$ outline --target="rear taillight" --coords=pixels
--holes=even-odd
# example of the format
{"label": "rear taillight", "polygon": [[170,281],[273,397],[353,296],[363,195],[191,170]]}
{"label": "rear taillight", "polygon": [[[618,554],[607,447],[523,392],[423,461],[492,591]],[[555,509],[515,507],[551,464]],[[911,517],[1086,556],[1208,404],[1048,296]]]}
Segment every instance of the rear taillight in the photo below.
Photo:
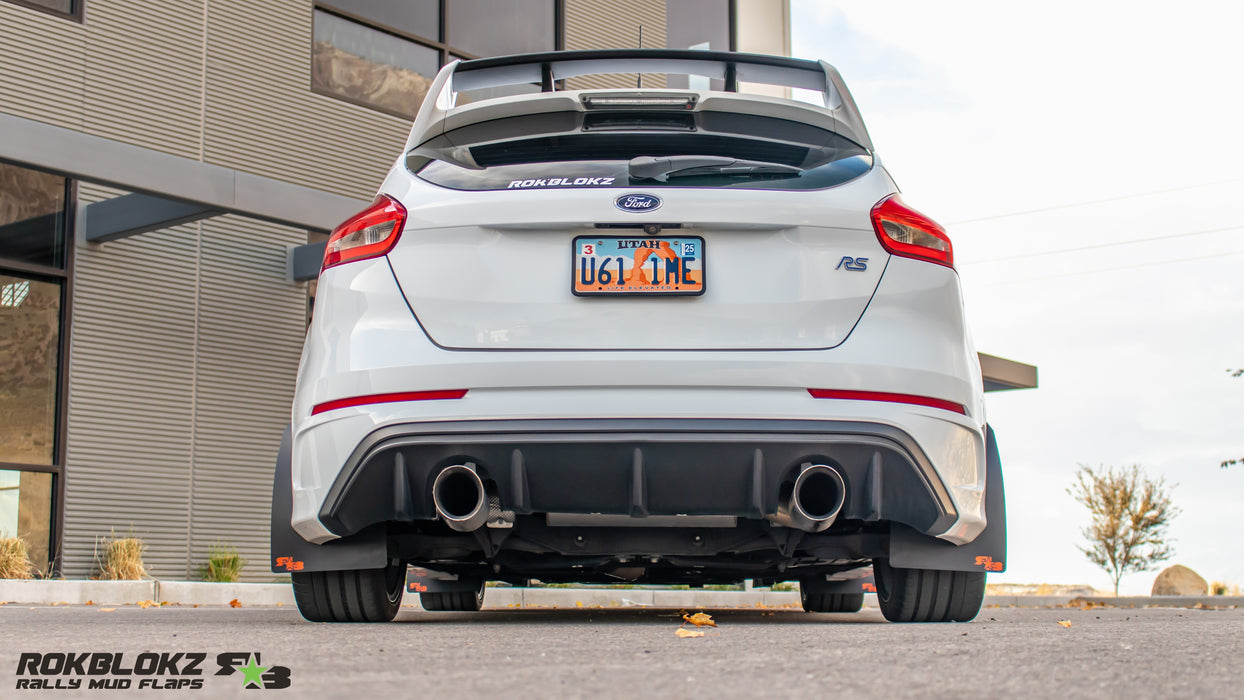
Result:
{"label": "rear taillight", "polygon": [[406,210],[398,201],[386,195],[381,195],[366,209],[352,217],[333,230],[327,243],[322,270],[347,262],[381,256],[390,251],[400,236],[406,216]]}
{"label": "rear taillight", "polygon": [[899,256],[930,261],[953,268],[953,254],[951,242],[945,230],[938,224],[923,214],[907,206],[896,193],[880,201],[872,209],[871,218],[880,243],[891,253]]}

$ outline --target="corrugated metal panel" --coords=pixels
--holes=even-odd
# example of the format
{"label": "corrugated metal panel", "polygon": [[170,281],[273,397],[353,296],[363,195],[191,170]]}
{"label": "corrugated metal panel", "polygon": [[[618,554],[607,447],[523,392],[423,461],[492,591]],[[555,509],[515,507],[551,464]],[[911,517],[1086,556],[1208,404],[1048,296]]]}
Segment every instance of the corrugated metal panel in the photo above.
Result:
{"label": "corrugated metal panel", "polygon": [[[149,545],[145,561],[154,576],[175,578],[184,577],[189,526],[191,443],[195,340],[198,227],[197,223],[105,244],[82,244],[77,247],[71,355],[71,388],[64,541],[66,576],[79,577],[91,573],[96,538],[111,533],[135,533]],[[84,201],[96,201],[117,193],[102,188],[83,185],[80,195]]]}
{"label": "corrugated metal panel", "polygon": [[[234,546],[249,562],[244,579],[268,581],[267,546],[272,468],[281,433],[288,419],[294,379],[304,334],[305,287],[287,281],[287,247],[305,242],[305,232],[229,216],[103,244],[79,244],[76,262],[65,546],[65,575],[86,577],[92,570],[96,537],[112,532],[137,534],[148,544],[146,563],[153,576],[176,579],[196,576],[214,543]],[[82,187],[82,201],[96,201],[116,193],[99,187]]]}
{"label": "corrugated metal panel", "polygon": [[369,200],[404,144],[411,121],[310,91],[310,55],[312,43],[312,4],[308,2],[228,0],[211,2],[208,23],[207,105],[205,127],[205,161]]}
{"label": "corrugated metal panel", "polygon": [[[666,48],[666,4],[665,0],[565,0],[565,49],[570,50],[621,48],[638,48],[639,26],[643,26],[643,46],[649,48]],[[567,81],[567,89],[635,88],[637,80],[635,73],[575,78]],[[665,76],[644,75],[644,88],[665,88]]]}
{"label": "corrugated metal panel", "polygon": [[92,0],[88,3],[85,75],[84,130],[89,133],[196,159],[200,156],[200,126],[203,89],[204,2],[187,0],[151,3],[120,0]]}
{"label": "corrugated metal panel", "polygon": [[235,547],[249,563],[245,571],[248,580],[272,580],[268,564],[268,531],[273,467],[282,432],[288,423],[297,366],[305,333],[306,292],[302,285],[291,284],[286,277],[287,246],[305,242],[305,233],[231,216],[204,221],[201,258],[192,494],[191,545],[192,566],[206,561],[212,543],[222,543]]}
{"label": "corrugated metal panel", "polygon": [[84,86],[84,62],[86,29],[78,23],[0,1],[0,111],[65,127],[81,129]]}

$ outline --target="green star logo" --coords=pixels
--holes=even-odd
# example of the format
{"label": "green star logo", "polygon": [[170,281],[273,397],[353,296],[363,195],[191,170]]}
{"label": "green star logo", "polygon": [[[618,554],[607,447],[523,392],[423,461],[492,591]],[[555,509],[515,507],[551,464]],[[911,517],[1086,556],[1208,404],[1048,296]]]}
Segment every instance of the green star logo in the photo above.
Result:
{"label": "green star logo", "polygon": [[253,684],[259,688],[263,688],[262,674],[268,670],[268,667],[259,666],[256,661],[254,656],[251,656],[248,661],[248,665],[236,667],[244,674],[243,681],[243,688],[249,688]]}

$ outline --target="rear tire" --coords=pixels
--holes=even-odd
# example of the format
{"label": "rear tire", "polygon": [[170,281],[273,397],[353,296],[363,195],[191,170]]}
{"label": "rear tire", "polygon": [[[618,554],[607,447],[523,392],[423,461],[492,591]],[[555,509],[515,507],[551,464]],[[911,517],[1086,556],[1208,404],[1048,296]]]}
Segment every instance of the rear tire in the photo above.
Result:
{"label": "rear tire", "polygon": [[400,606],[404,590],[406,566],[392,565],[382,569],[351,570],[313,572],[296,572],[292,574],[294,596],[300,613],[306,620],[314,622],[387,622],[394,618]]}
{"label": "rear tire", "polygon": [[481,610],[485,587],[481,581],[479,589],[474,591],[430,592],[420,593],[420,601],[423,608],[427,611],[451,611],[474,612]]}
{"label": "rear tire", "polygon": [[928,622],[971,621],[979,612],[984,599],[986,574],[981,572],[910,569],[891,567],[887,560],[880,559],[873,561],[878,603],[885,618],[892,622]]}
{"label": "rear tire", "polygon": [[864,594],[842,593],[824,593],[808,592],[805,587],[801,586],[801,601],[804,611],[820,613],[854,613],[860,611],[863,605]]}

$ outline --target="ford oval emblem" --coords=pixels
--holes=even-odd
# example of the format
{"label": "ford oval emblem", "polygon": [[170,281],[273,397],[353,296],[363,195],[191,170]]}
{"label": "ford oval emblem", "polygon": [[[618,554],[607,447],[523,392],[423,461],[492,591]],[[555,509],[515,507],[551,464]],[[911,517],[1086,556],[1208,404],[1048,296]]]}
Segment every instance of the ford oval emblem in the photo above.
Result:
{"label": "ford oval emblem", "polygon": [[638,193],[629,194],[623,195],[615,199],[615,205],[618,209],[629,212],[641,213],[654,211],[660,207],[662,203],[661,199],[654,195]]}

